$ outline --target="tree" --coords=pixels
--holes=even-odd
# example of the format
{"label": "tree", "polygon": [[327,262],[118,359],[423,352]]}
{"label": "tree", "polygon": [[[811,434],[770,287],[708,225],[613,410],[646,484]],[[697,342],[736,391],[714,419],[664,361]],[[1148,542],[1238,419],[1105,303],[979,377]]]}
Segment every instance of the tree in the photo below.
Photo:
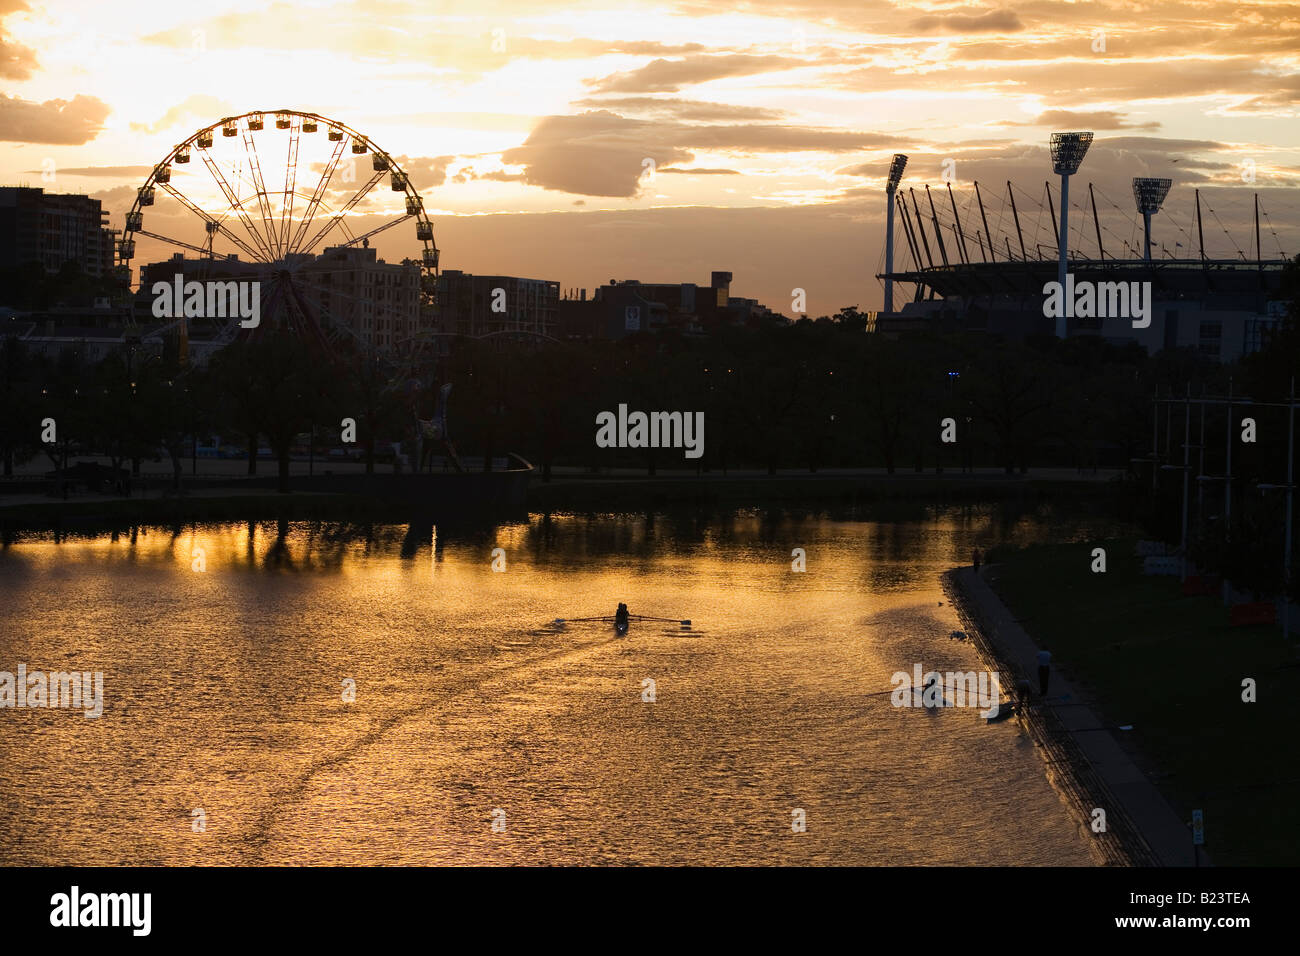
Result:
{"label": "tree", "polygon": [[252,342],[239,340],[232,343],[214,354],[209,363],[209,377],[220,408],[216,421],[247,441],[247,475],[255,475],[260,434],[261,409],[266,399],[264,392],[265,384],[255,360],[255,347]]}
{"label": "tree", "polygon": [[14,335],[6,335],[0,342],[0,456],[3,460],[3,473],[5,477],[12,477],[15,462],[25,457],[26,450],[36,444],[33,426],[38,421],[36,397],[39,391],[33,373],[34,365],[23,342]]}
{"label": "tree", "polygon": [[296,435],[308,430],[314,421],[324,421],[333,416],[338,378],[333,360],[281,326],[252,342],[248,352],[251,367],[257,382],[257,418],[260,431],[266,435],[278,464],[278,491],[289,492],[289,468],[291,448]]}
{"label": "tree", "polygon": [[409,413],[396,386],[390,380],[390,375],[377,355],[358,346],[345,349],[338,362],[343,378],[340,384],[338,404],[341,415],[330,419],[340,421],[342,415],[356,419],[364,448],[367,474],[374,474],[376,439],[382,434],[403,434],[412,424]]}
{"label": "tree", "polygon": [[[43,431],[43,421],[50,419],[55,430],[55,441],[42,444],[54,467],[61,471],[66,470],[73,446],[89,440],[93,428],[91,411],[94,397],[90,392],[92,370],[81,349],[73,347],[62,350],[54,359],[44,360],[41,374],[42,388],[37,403],[39,419],[33,423],[33,431]],[[66,479],[61,479],[61,487],[65,498],[67,493]]]}

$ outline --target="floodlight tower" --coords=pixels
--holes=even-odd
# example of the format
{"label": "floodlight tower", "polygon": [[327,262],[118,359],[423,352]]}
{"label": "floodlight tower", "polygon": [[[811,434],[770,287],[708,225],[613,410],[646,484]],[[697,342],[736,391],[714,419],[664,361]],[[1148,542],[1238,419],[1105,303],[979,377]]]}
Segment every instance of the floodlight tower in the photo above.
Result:
{"label": "floodlight tower", "polygon": [[893,293],[892,286],[895,194],[909,157],[902,154],[895,154],[892,159],[887,179],[887,218],[884,309],[887,314],[893,312]]}
{"label": "floodlight tower", "polygon": [[1167,178],[1157,178],[1135,177],[1132,181],[1133,192],[1138,211],[1144,216],[1144,260],[1151,261],[1151,216],[1159,211],[1172,185],[1172,180]]}
{"label": "floodlight tower", "polygon": [[[1061,176],[1061,204],[1060,231],[1058,243],[1058,281],[1064,296],[1066,280],[1068,243],[1068,189],[1069,177],[1077,171],[1093,139],[1093,132],[1069,132],[1065,133],[1052,133],[1050,139],[1050,149],[1054,172]],[[1058,338],[1065,339],[1067,332],[1065,309],[1061,309],[1056,322],[1056,333]]]}

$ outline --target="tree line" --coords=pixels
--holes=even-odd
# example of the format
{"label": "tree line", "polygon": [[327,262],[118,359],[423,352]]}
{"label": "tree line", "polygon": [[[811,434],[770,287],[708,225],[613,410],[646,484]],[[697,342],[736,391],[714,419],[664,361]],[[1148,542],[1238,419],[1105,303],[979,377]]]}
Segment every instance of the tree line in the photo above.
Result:
{"label": "tree line", "polygon": [[[1295,310],[1263,351],[1230,365],[1186,348],[1148,355],[1136,344],[1117,345],[1089,336],[1010,341],[983,334],[919,332],[890,337],[869,332],[866,317],[850,306],[831,316],[752,328],[724,328],[704,337],[668,332],[635,334],[623,339],[556,342],[458,340],[449,355],[401,370],[345,340],[326,351],[270,323],[256,339],[238,340],[215,354],[203,368],[185,365],[174,351],[127,347],[93,363],[74,347],[55,357],[33,354],[13,335],[0,340],[0,456],[7,476],[18,461],[43,453],[62,468],[73,451],[106,455],[117,468],[165,454],[179,485],[184,459],[199,436],[212,434],[246,449],[249,474],[257,472],[257,449],[264,439],[276,460],[282,488],[289,489],[289,458],[295,445],[314,432],[317,446],[338,447],[341,419],[352,418],[368,471],[392,441],[413,447],[415,418],[432,418],[438,385],[452,382],[448,432],[462,453],[485,461],[513,450],[537,464],[547,481],[554,467],[726,470],[765,469],[883,468],[886,472],[996,468],[1012,474],[1036,466],[1138,469],[1133,461],[1150,453],[1153,394],[1225,393],[1230,377],[1236,393],[1275,400],[1286,394],[1300,351]],[[620,406],[646,411],[704,412],[706,427],[703,457],[688,462],[674,449],[601,449],[595,444],[596,414]],[[1258,444],[1242,448],[1233,466],[1243,480],[1274,480],[1285,474],[1285,423],[1269,420]],[[57,422],[57,442],[42,442],[40,422]],[[1300,267],[1292,263],[1285,282],[1294,301]],[[955,427],[955,443],[940,440],[946,419]]]}

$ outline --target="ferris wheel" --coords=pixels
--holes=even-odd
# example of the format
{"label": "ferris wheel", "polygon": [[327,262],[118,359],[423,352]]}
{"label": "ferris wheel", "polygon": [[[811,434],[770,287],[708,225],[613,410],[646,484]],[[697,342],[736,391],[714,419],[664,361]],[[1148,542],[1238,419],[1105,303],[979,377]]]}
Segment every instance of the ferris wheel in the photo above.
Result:
{"label": "ferris wheel", "polygon": [[[117,276],[129,285],[138,243],[180,253],[191,279],[259,281],[263,316],[327,340],[351,336],[368,348],[391,352],[406,350],[426,339],[424,317],[435,302],[439,254],[421,197],[394,157],[348,125],[313,113],[282,109],[244,113],[203,127],[170,150],[139,187],[116,247]],[[242,332],[237,317],[204,316],[205,333],[218,347]],[[398,226],[410,230],[385,236],[390,251],[395,248],[400,262],[379,260],[369,240]],[[168,272],[169,263],[155,263],[140,271]],[[164,322],[152,335],[176,324]]]}

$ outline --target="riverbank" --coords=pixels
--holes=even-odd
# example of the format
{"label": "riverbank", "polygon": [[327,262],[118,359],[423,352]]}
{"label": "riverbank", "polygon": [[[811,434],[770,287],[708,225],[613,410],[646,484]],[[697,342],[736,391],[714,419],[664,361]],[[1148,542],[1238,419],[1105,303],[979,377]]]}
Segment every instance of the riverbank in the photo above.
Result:
{"label": "riverbank", "polygon": [[693,473],[665,472],[655,475],[629,471],[616,473],[553,473],[550,482],[535,478],[528,490],[528,506],[533,511],[617,511],[649,509],[662,505],[684,503],[741,505],[796,500],[857,504],[886,500],[989,501],[1046,499],[1057,496],[1105,498],[1116,494],[1115,473],[1080,474],[1070,469],[1035,470],[1025,475],[994,470],[929,472],[838,469],[814,473],[745,471]]}
{"label": "riverbank", "polygon": [[[1300,702],[1288,691],[1296,676],[1290,646],[1273,627],[1232,627],[1218,597],[1184,597],[1177,578],[1144,576],[1131,539],[1037,546],[1020,551],[995,551],[979,583],[988,593],[982,603],[997,608],[993,636],[1011,662],[1032,670],[1036,644],[1045,640],[1053,654],[1052,696],[1068,691],[1097,715],[1091,726],[1132,725],[1132,732],[1101,731],[1082,734],[1086,746],[1108,739],[1137,771],[1108,784],[1120,800],[1157,786],[1165,804],[1173,809],[1176,826],[1145,822],[1139,811],[1132,818],[1158,855],[1191,854],[1189,822],[1194,808],[1204,811],[1206,850],[1219,865],[1295,865],[1300,849],[1293,808],[1300,795],[1300,777],[1282,756],[1295,753],[1294,728],[1300,716]],[[1091,573],[1092,549],[1106,548],[1107,572]],[[1257,703],[1242,702],[1244,679],[1256,681]],[[1069,726],[1076,708],[1056,708],[1057,715]]]}
{"label": "riverbank", "polygon": [[181,494],[173,493],[171,475],[147,474],[129,497],[79,491],[64,499],[40,492],[49,483],[26,477],[1,486],[0,530],[53,529],[91,524],[166,523],[213,520],[381,520],[403,522],[417,518],[441,521],[520,519],[531,513],[626,513],[689,505],[730,508],[805,503],[818,506],[896,503],[900,506],[989,502],[1055,503],[1116,502],[1124,493],[1111,474],[1080,475],[1071,470],[1042,470],[1023,475],[993,471],[928,473],[845,470],[768,474],[757,471],[733,471],[729,474],[666,472],[653,476],[631,471],[592,473],[569,469],[555,472],[547,483],[536,472],[497,470],[493,472],[437,473],[422,476],[360,473],[291,474],[291,492],[278,494],[274,476],[243,478],[230,475],[184,475]]}
{"label": "riverbank", "polygon": [[348,473],[290,474],[288,492],[279,492],[279,477],[184,476],[178,491],[171,477],[145,476],[135,480],[130,495],[104,493],[96,480],[69,481],[65,496],[41,492],[53,488],[53,480],[14,480],[0,493],[0,531],[9,532],[130,523],[164,524],[217,520],[380,520],[396,522],[490,522],[525,517],[526,490],[533,469],[520,459],[517,466],[488,472],[450,472],[383,474]]}
{"label": "riverbank", "polygon": [[[1085,703],[1079,689],[1054,668],[1046,705],[1038,705],[1036,657],[1039,648],[985,581],[970,568],[949,572],[944,583],[966,628],[983,655],[1001,673],[1003,686],[1009,693],[1020,679],[1031,681],[1033,704],[1017,716],[1021,724],[1046,755],[1049,779],[1068,798],[1082,826],[1092,834],[1101,855],[1109,865],[1192,866],[1194,862],[1188,832],[1154,786],[1142,774],[1111,734],[1114,730]],[[1104,830],[1095,822],[1098,808],[1104,812]]]}
{"label": "riverbank", "polygon": [[127,497],[83,494],[66,499],[29,495],[0,499],[0,534],[35,530],[72,532],[135,524],[163,525],[209,521],[284,520],[397,519],[398,511],[382,502],[356,498],[352,496],[295,492],[281,495],[258,489],[226,489],[213,493],[197,492],[180,496],[142,495]]}

